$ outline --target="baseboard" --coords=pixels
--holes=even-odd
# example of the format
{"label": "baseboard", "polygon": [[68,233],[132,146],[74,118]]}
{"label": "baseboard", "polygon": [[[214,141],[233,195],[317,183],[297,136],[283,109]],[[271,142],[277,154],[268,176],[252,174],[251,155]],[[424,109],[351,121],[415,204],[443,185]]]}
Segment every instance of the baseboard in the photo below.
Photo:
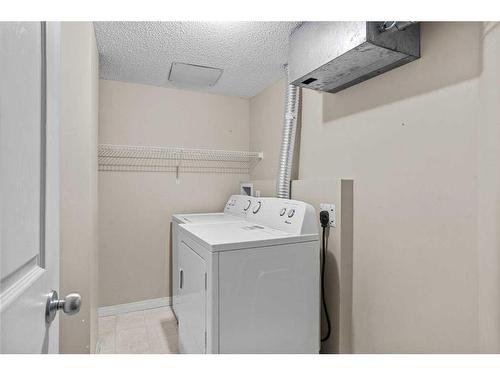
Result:
{"label": "baseboard", "polygon": [[159,298],[140,301],[124,304],[108,306],[105,306],[98,308],[98,315],[101,317],[120,314],[131,312],[144,310],[163,307],[171,306],[171,297],[162,297],[164,298]]}

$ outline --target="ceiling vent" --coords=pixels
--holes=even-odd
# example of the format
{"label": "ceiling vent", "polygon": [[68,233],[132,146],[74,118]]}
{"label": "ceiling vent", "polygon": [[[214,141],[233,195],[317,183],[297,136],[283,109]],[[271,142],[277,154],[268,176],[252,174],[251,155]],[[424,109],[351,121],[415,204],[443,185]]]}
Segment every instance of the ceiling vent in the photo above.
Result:
{"label": "ceiling vent", "polygon": [[223,69],[184,63],[172,62],[168,80],[174,83],[182,86],[199,88],[204,87],[212,87],[217,83],[223,73]]}

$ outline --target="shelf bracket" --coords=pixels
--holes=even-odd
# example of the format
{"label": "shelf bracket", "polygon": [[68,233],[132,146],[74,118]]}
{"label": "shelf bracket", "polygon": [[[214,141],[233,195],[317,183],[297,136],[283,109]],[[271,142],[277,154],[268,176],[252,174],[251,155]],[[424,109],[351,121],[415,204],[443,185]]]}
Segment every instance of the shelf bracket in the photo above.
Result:
{"label": "shelf bracket", "polygon": [[180,150],[180,153],[178,162],[176,168],[176,184],[179,185],[180,183],[179,173],[183,155],[183,150]]}

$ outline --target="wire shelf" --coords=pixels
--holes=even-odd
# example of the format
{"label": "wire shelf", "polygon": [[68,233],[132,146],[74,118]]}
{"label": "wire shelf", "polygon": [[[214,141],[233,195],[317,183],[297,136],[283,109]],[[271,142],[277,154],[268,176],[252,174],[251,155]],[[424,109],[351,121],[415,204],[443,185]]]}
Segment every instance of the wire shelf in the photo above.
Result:
{"label": "wire shelf", "polygon": [[259,152],[200,149],[164,147],[99,144],[98,149],[98,162],[100,171],[162,172],[205,173],[219,173],[248,174],[253,167],[263,158],[263,154]]}

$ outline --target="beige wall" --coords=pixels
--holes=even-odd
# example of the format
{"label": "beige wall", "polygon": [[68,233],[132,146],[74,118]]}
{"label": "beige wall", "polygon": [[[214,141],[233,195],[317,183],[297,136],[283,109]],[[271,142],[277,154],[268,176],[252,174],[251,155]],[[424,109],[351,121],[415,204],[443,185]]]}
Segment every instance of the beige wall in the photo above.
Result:
{"label": "beige wall", "polygon": [[[480,25],[422,24],[422,56],[419,60],[335,95],[325,95],[304,90],[303,129],[300,169],[301,180],[332,174],[354,178],[353,335],[353,351],[358,352],[475,352],[478,348],[476,221],[476,170],[478,103],[478,82],[467,74],[471,71],[479,72],[480,66],[470,67],[478,60]],[[390,102],[377,104],[358,113],[344,114],[346,103],[365,105],[369,92],[380,100],[386,90],[391,92]],[[450,70],[452,65],[465,80],[436,87],[436,78]],[[422,86],[421,92],[415,96],[407,95],[406,86]],[[445,53],[458,49],[461,53],[461,64],[457,64],[456,54]],[[476,43],[464,43],[473,36]],[[425,82],[432,88],[425,93]],[[455,68],[462,65],[465,71]]]}
{"label": "beige wall", "polygon": [[[336,94],[325,94],[303,89],[299,177],[303,181],[343,177],[354,179],[354,211],[352,348],[354,352],[412,352],[455,352],[500,351],[498,275],[500,271],[498,238],[496,234],[500,225],[499,186],[499,74],[499,27],[489,23],[485,32],[481,23],[422,23],[422,58]],[[277,120],[283,108],[275,107],[274,112],[251,128],[252,147],[256,149],[268,147],[279,149],[281,122]],[[260,143],[252,132],[261,131],[263,123],[274,130]],[[282,92],[271,89],[258,96],[273,92],[274,98],[266,97],[266,101],[277,103],[282,100]],[[278,168],[276,164],[267,166],[269,171]],[[250,103],[261,103],[257,96]]]}
{"label": "beige wall", "polygon": [[60,353],[95,353],[97,333],[97,257],[98,250],[97,225],[97,135],[98,113],[98,57],[94,32],[92,23],[65,23],[61,26],[61,126],[60,149],[61,156],[60,175],[61,180],[60,201],[60,295],[64,296],[71,292],[79,292],[82,297],[82,305],[79,314],[72,316],[60,314]]}
{"label": "beige wall", "polygon": [[479,150],[478,161],[478,247],[479,257],[478,261],[479,269],[479,345],[482,352],[500,353],[500,240],[499,236],[500,220],[500,95],[500,22],[490,22],[485,24],[482,35],[483,49],[482,55],[483,61],[483,68],[479,83],[481,106],[481,116],[478,125]]}
{"label": "beige wall", "polygon": [[277,168],[279,160],[284,104],[283,94],[285,86],[284,80],[280,80],[267,88],[259,94],[250,99],[250,122],[251,126],[250,137],[250,151],[264,151],[264,159],[259,163],[255,167],[251,172],[250,176],[252,180],[262,180],[275,179],[277,174]]}
{"label": "beige wall", "polygon": [[[170,296],[170,274],[169,225],[172,214],[183,212],[208,212],[221,211],[228,196],[239,191],[239,181],[248,180],[249,175],[223,174],[180,174],[180,184],[176,184],[174,173],[122,172],[99,172],[99,243],[100,247],[99,264],[100,291],[99,306],[105,306]],[[167,146],[240,150],[249,150],[249,100],[245,99],[112,81],[100,80],[100,110],[99,143]]]}

